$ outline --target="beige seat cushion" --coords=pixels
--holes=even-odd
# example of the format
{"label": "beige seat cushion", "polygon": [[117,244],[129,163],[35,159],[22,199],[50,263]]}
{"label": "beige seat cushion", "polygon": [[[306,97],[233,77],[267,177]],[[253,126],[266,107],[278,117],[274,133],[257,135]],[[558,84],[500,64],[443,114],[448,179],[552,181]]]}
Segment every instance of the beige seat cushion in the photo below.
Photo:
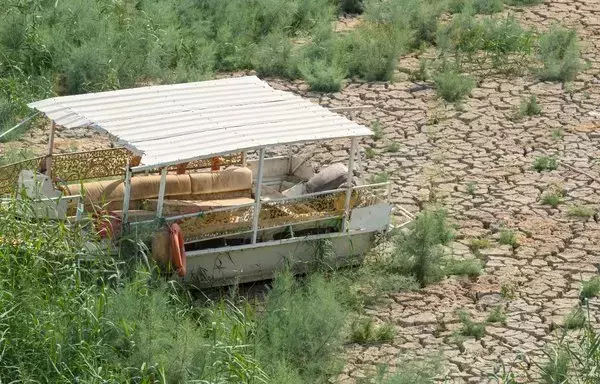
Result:
{"label": "beige seat cushion", "polygon": [[192,195],[196,198],[202,195],[206,195],[224,193],[238,191],[246,191],[250,194],[252,187],[252,171],[246,167],[232,167],[230,168],[216,172],[206,172],[190,174]]}

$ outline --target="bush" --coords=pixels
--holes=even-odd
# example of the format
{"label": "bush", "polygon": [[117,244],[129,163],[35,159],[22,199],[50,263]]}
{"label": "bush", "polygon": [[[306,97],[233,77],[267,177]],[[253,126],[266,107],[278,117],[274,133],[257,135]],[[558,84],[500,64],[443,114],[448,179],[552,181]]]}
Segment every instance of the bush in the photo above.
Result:
{"label": "bush", "polygon": [[461,327],[458,332],[461,336],[473,337],[477,340],[481,339],[485,335],[486,331],[484,323],[480,323],[474,322],[468,312],[462,310],[458,312],[458,316],[461,323]]}
{"label": "bush", "polygon": [[577,308],[571,312],[566,315],[564,319],[564,328],[568,330],[582,328],[586,323],[586,317],[584,312],[581,308]]}
{"label": "bush", "polygon": [[584,205],[571,205],[570,207],[569,205],[567,212],[569,216],[584,218],[589,218],[593,217],[596,212],[596,210],[592,207]]}
{"label": "bush", "polygon": [[264,316],[260,319],[257,331],[258,348],[257,353],[260,360],[266,363],[279,362],[280,366],[294,367],[306,382],[315,382],[331,368],[334,357],[343,340],[341,332],[347,313],[336,298],[336,291],[322,276],[316,275],[312,276],[302,285],[291,274],[286,272],[278,276],[273,283],[273,287],[266,300]]}
{"label": "bush", "polygon": [[453,237],[453,232],[446,222],[446,213],[443,209],[422,211],[414,220],[409,231],[400,233],[394,240],[394,249],[392,259],[390,263],[390,270],[400,274],[408,274],[414,276],[421,286],[437,281],[444,276],[442,265],[444,254],[441,245],[447,244]]}
{"label": "bush", "polygon": [[580,57],[580,49],[577,34],[575,30],[552,26],[549,31],[541,35],[539,41],[539,55],[542,62],[543,66],[539,73],[540,78],[543,80],[567,82],[573,80],[582,68]]}
{"label": "bush", "polygon": [[480,275],[483,270],[483,266],[481,261],[477,259],[472,259],[460,260],[452,259],[447,262],[446,270],[445,271],[447,275],[458,275],[462,276],[475,277]]}
{"label": "bush", "polygon": [[544,156],[540,156],[535,159],[533,165],[533,169],[539,172],[556,170],[558,166],[556,158],[552,157]]}
{"label": "bush", "polygon": [[473,7],[476,13],[481,14],[491,14],[503,11],[503,0],[473,0]]}
{"label": "bush", "polygon": [[365,22],[361,27],[351,33],[341,40],[338,50],[342,66],[348,69],[348,75],[358,77],[368,81],[387,81],[392,80],[399,56],[403,50],[403,44],[397,32],[391,27],[387,25],[374,23]]}
{"label": "bush", "polygon": [[519,116],[532,116],[541,114],[541,108],[538,103],[536,95],[531,95],[529,99],[522,99],[519,108]]}
{"label": "bush", "polygon": [[277,76],[287,78],[294,78],[298,72],[297,65],[292,58],[292,44],[289,38],[280,33],[274,33],[269,35],[258,45],[255,56],[253,60],[253,64],[259,76]]}
{"label": "bush", "polygon": [[505,245],[509,245],[513,248],[516,248],[518,245],[518,240],[516,235],[514,231],[507,229],[502,229],[500,232],[499,239],[499,243]]}
{"label": "bush", "polygon": [[389,174],[386,172],[381,172],[371,176],[370,181],[373,184],[385,183],[385,182],[389,181]]}
{"label": "bush", "polygon": [[569,374],[571,362],[571,357],[569,353],[566,349],[561,347],[562,348],[554,349],[548,354],[548,362],[541,367],[541,379],[544,384],[567,383],[569,382]]}
{"label": "bush", "polygon": [[359,14],[363,12],[364,11],[364,7],[363,0],[339,0],[339,7],[340,11],[344,13],[355,14]]}
{"label": "bush", "polygon": [[436,88],[438,95],[448,102],[455,102],[460,100],[469,95],[475,84],[474,80],[469,76],[460,74],[454,71],[447,71],[441,73],[434,77]]}
{"label": "bush", "polygon": [[582,299],[588,299],[594,297],[600,296],[600,277],[596,276],[589,280],[583,282],[579,297]]}
{"label": "bush", "polygon": [[389,342],[393,341],[396,331],[390,324],[385,323],[377,326],[372,319],[361,317],[353,320],[350,326],[350,333],[349,337],[351,342],[363,344],[368,343],[376,343]]}
{"label": "bush", "polygon": [[336,64],[322,60],[318,60],[310,63],[304,63],[300,68],[300,72],[309,85],[311,90],[319,92],[336,92],[340,90],[342,86],[342,82],[346,75],[345,71],[339,68]]}
{"label": "bush", "polygon": [[503,306],[495,306],[490,312],[486,320],[490,323],[505,323],[507,317],[502,307]]}

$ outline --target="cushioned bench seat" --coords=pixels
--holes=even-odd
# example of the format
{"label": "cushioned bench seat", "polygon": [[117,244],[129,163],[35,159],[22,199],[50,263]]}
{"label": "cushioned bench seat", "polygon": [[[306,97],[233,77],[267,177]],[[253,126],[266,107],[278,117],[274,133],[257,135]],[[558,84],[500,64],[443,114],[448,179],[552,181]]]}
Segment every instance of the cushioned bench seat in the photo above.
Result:
{"label": "cushioned bench seat", "polygon": [[[254,199],[246,197],[239,198],[199,201],[197,200],[165,200],[163,206],[163,216],[173,216],[191,213],[204,212],[220,208],[228,207],[232,207],[245,204],[254,203]],[[159,200],[153,199],[145,200],[144,207],[147,210],[151,210],[155,211]]]}

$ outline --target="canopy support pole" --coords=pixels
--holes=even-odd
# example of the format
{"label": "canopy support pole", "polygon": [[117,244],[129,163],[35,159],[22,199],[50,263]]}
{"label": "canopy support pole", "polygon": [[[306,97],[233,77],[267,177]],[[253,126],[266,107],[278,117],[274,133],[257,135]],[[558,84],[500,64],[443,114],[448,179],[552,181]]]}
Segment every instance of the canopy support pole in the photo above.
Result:
{"label": "canopy support pole", "polygon": [[355,154],[357,150],[357,138],[353,137],[351,141],[351,147],[349,153],[349,158],[347,180],[347,186],[345,200],[344,211],[344,215],[342,225],[342,232],[346,232],[349,219],[350,219],[350,203],[352,191],[353,174],[354,160]]}
{"label": "canopy support pole", "polygon": [[161,173],[160,185],[159,190],[158,200],[157,204],[156,215],[158,218],[162,217],[162,213],[163,209],[164,201],[166,186],[166,182],[168,167],[163,167]]}
{"label": "canopy support pole", "polygon": [[46,158],[46,175],[50,177],[51,177],[52,165],[52,159],[54,143],[54,140],[56,124],[53,119],[51,126],[48,143],[48,150]]}
{"label": "canopy support pole", "polygon": [[258,172],[256,183],[255,196],[255,204],[253,216],[253,225],[252,244],[255,244],[257,240],[259,222],[261,203],[261,193],[263,177],[264,165],[265,149],[261,148],[259,153]]}
{"label": "canopy support pole", "polygon": [[242,151],[241,154],[241,162],[242,167],[246,167],[247,165],[247,151]]}
{"label": "canopy support pole", "polygon": [[122,219],[124,223],[128,223],[130,201],[131,189],[131,181],[132,173],[129,161],[128,159],[126,166],[126,170],[124,182],[124,195],[123,208]]}

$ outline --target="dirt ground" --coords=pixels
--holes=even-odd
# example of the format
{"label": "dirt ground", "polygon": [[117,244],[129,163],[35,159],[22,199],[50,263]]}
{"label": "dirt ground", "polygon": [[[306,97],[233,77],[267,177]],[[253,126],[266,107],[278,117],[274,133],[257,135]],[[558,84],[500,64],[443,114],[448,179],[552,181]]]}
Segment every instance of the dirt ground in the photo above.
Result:
{"label": "dirt ground", "polygon": [[[392,201],[414,213],[433,200],[443,204],[458,227],[458,236],[451,249],[459,257],[473,257],[469,245],[472,239],[486,237],[491,240],[491,246],[480,251],[486,261],[485,274],[474,280],[450,279],[417,292],[391,294],[366,312],[380,321],[393,323],[397,331],[393,343],[368,346],[353,344],[346,347],[347,362],[340,383],[353,383],[380,364],[388,364],[394,369],[399,357],[442,356],[446,383],[488,383],[492,374],[503,366],[514,370],[524,382],[536,382],[536,361],[542,361],[544,348],[554,340],[565,315],[577,306],[581,281],[597,274],[600,266],[600,226],[596,217],[582,218],[568,216],[569,205],[582,204],[600,208],[600,60],[600,0],[548,0],[543,4],[518,10],[509,10],[524,24],[543,29],[556,22],[578,29],[585,57],[590,66],[569,85],[541,82],[532,76],[486,78],[458,110],[437,100],[434,89],[419,86],[400,73],[395,83],[351,83],[338,93],[324,95],[307,92],[304,82],[268,81],[276,88],[289,90],[310,98],[326,107],[372,105],[374,110],[350,113],[349,117],[367,126],[378,119],[383,129],[383,140],[363,140],[362,166],[366,176],[387,171],[393,184]],[[452,334],[459,324],[455,311],[462,309],[469,311],[475,320],[484,320],[492,307],[503,306],[507,316],[506,324],[487,325],[487,334],[479,340],[469,339],[460,345],[453,341]],[[63,152],[110,147],[107,137],[85,130],[59,130],[56,142],[57,150]],[[333,142],[319,147],[313,157],[315,164],[347,159],[348,142]],[[544,114],[516,121],[510,118],[521,99],[535,94]],[[14,145],[24,146],[39,152],[45,151],[47,139],[43,129],[33,129]],[[561,161],[557,170],[539,173],[532,169],[533,160],[540,155],[554,155]],[[554,187],[564,191],[563,202],[554,208],[540,203],[541,194]],[[498,243],[500,228],[509,228],[517,233],[519,244],[516,248]],[[591,301],[593,321],[600,320],[599,303]],[[402,58],[402,66],[419,66],[416,57]],[[376,154],[367,160],[364,151],[369,146]],[[389,151],[391,142],[400,144],[396,152]]]}

